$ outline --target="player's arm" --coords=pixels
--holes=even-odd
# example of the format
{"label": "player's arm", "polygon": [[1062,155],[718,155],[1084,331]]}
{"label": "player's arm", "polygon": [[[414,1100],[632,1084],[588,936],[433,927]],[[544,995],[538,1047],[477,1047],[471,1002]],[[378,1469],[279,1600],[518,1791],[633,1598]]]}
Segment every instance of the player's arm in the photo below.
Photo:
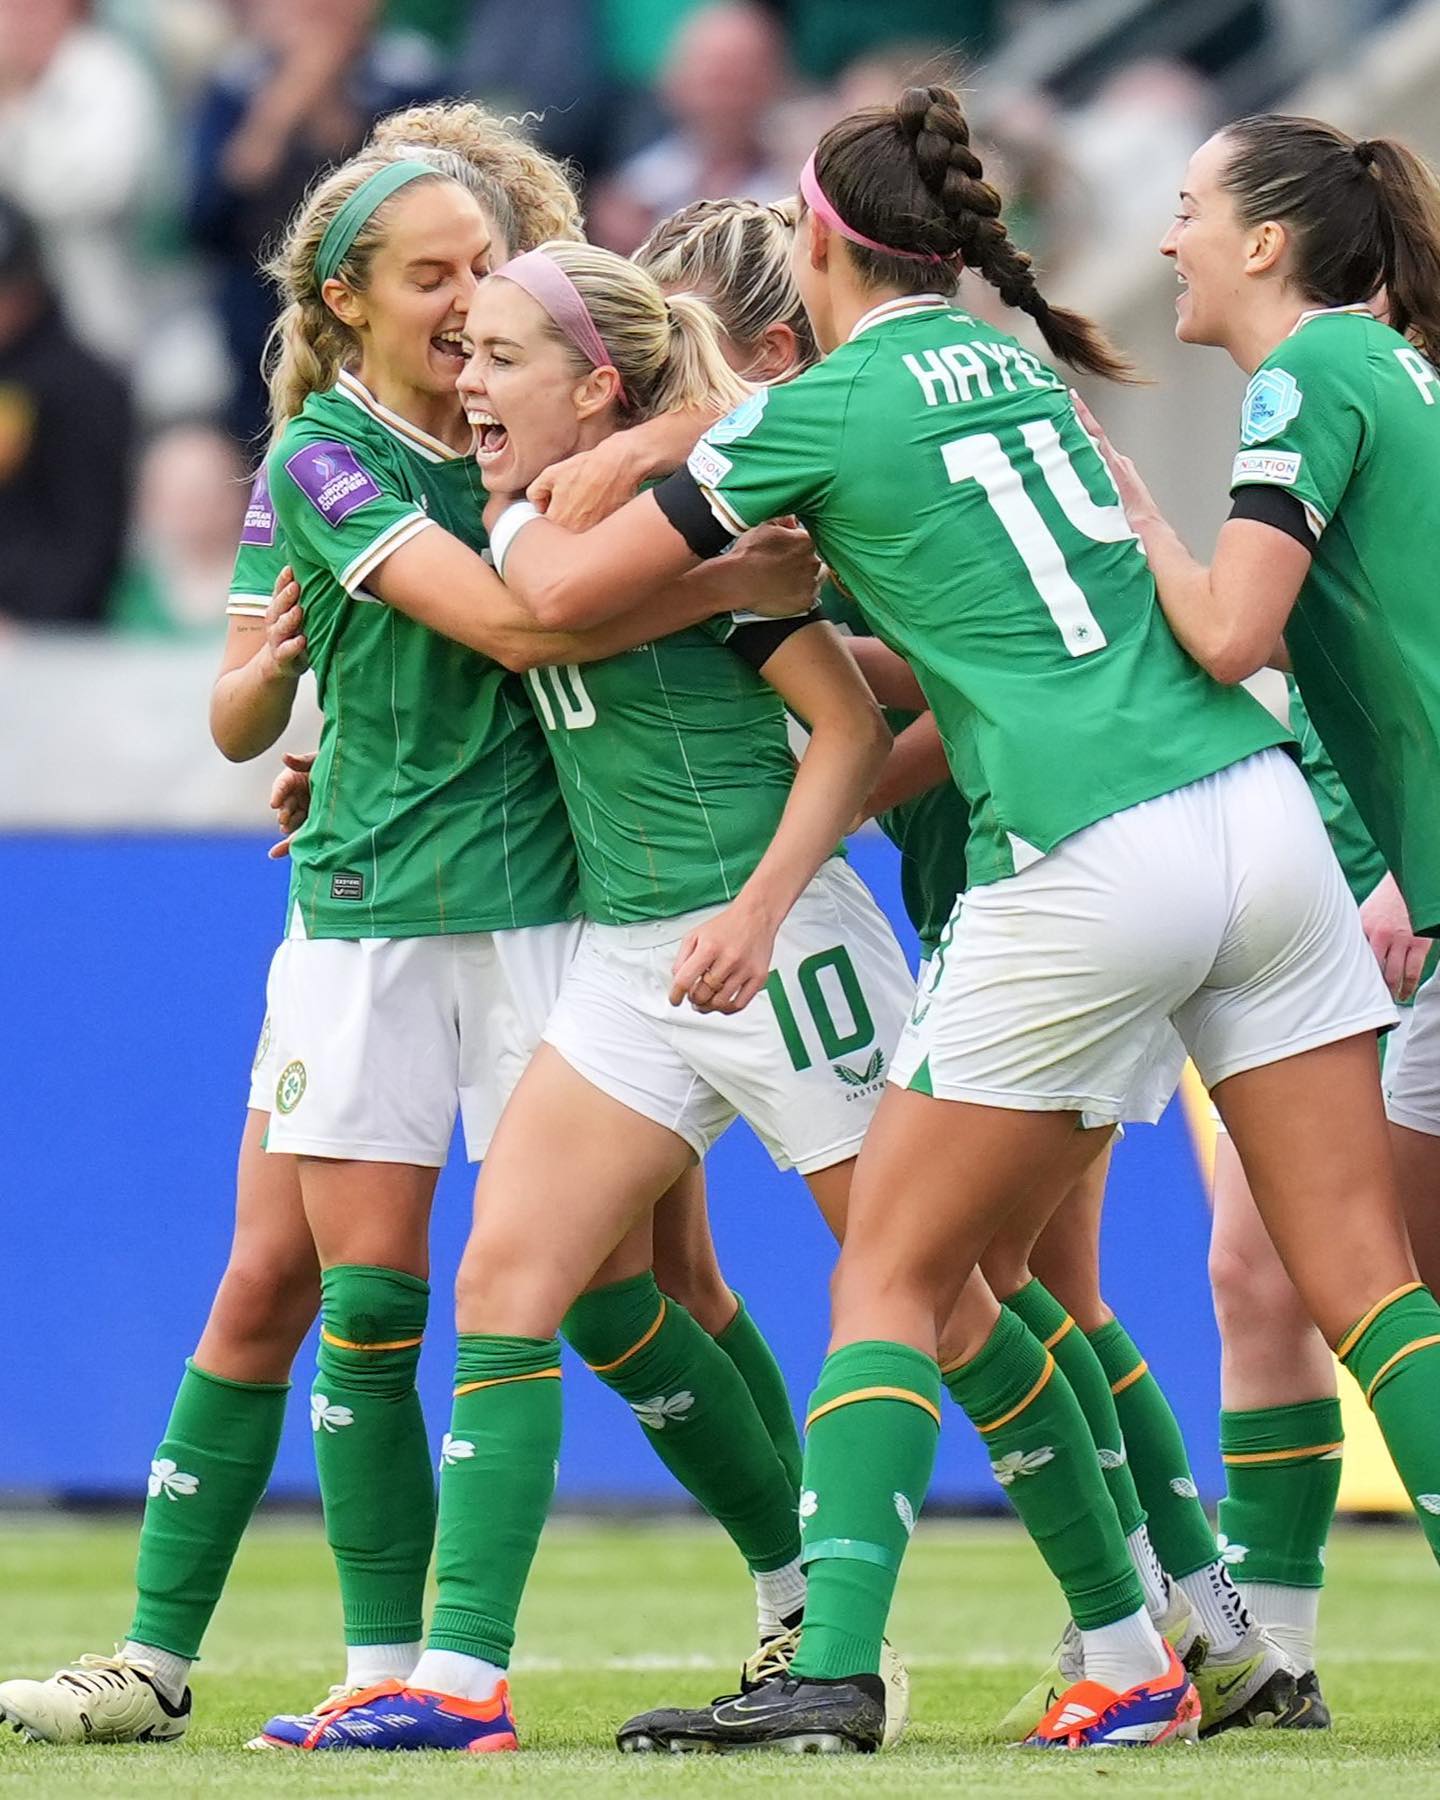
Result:
{"label": "player's arm", "polygon": [[943,744],[933,714],[927,710],[897,735],[860,811],[856,824],[884,813],[952,779]]}
{"label": "player's arm", "polygon": [[811,731],[778,827],[763,857],[730,906],[689,935],[678,952],[670,996],[673,1005],[688,997],[700,1011],[739,1012],[763,986],[769,971],[775,935],[795,901],[837,844],[861,805],[885,758],[891,737],[875,700],[839,635],[826,622],[778,621],[736,628],[752,640],[740,653],[757,662],[762,676]]}
{"label": "player's arm", "polygon": [[613,434],[595,446],[545,468],[527,490],[526,498],[558,523],[573,531],[585,531],[634,497],[646,481],[681,467],[703,433],[721,416],[721,408],[709,407],[668,412]]}
{"label": "player's arm", "polygon": [[1240,489],[1208,567],[1193,556],[1158,507],[1131,460],[1117,452],[1087,409],[1079,406],[1080,415],[1109,466],[1127,515],[1145,550],[1165,616],[1182,647],[1215,678],[1230,685],[1250,677],[1272,660],[1311,563],[1314,534],[1304,506],[1294,495],[1277,488]]}
{"label": "player's arm", "polygon": [[298,680],[305,667],[305,643],[298,588],[292,584],[278,591],[263,615],[231,613],[219,671],[211,692],[209,719],[212,740],[227,759],[238,762],[252,759],[270,748],[285,730],[292,714]]}
{"label": "player's arm", "polygon": [[918,711],[926,710],[929,704],[911,667],[906,659],[876,638],[853,636],[846,639],[848,647],[876,698],[882,705]]}

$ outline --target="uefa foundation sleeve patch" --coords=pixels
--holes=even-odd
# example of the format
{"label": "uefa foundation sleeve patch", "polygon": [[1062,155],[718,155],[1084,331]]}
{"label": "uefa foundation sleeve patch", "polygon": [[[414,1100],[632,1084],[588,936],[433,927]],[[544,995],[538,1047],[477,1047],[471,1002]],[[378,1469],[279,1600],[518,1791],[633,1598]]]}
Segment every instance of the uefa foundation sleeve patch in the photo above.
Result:
{"label": "uefa foundation sleeve patch", "polygon": [[249,498],[240,539],[241,544],[259,547],[269,547],[274,544],[276,527],[275,515],[269,489],[266,471],[263,464],[255,478]]}
{"label": "uefa foundation sleeve patch", "polygon": [[348,447],[337,442],[320,442],[306,445],[287,459],[285,467],[297,486],[329,525],[337,525],[360,507],[380,497],[381,490]]}

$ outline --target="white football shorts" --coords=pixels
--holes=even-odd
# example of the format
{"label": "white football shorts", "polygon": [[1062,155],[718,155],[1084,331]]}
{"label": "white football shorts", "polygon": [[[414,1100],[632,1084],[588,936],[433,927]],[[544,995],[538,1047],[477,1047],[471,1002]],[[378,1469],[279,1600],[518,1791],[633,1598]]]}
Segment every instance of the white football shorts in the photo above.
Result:
{"label": "white football shorts", "polygon": [[272,1028],[275,974],[282,950],[276,949],[267,972],[265,1011],[252,1064],[247,1109],[269,1113],[274,1104],[275,1083],[278,1073],[274,1057],[274,1034]]}
{"label": "white football shorts", "polygon": [[271,1116],[267,1147],[280,1153],[440,1167],[446,1160],[458,1109],[470,1160],[482,1159],[506,1101],[533,1053],[579,941],[580,922],[533,927],[398,939],[309,939],[293,933],[282,945],[272,969],[268,1061],[274,1077],[267,1100]]}
{"label": "white football shorts", "polygon": [[1440,1136],[1440,970],[1435,971],[1420,987],[1411,1006],[1401,1009],[1401,1026],[1386,1040],[1382,1076],[1387,1115],[1391,1122],[1424,1134]]}
{"label": "white football shorts", "polygon": [[938,1097],[1019,1110],[1079,1112],[1087,1125],[1156,1120],[1175,1089],[1186,1047],[1208,1089],[1227,1077],[1357,1033],[1393,1026],[1396,1016],[1311,796],[1292,758],[1276,748],[1088,826],[1012,877],[971,889],[956,907],[896,1053],[891,1080]]}
{"label": "white football shorts", "polygon": [[667,920],[631,925],[589,924],[544,1036],[586,1080],[622,1104],[674,1132],[701,1158],[738,1115],[746,1118],[779,1167],[814,1172],[855,1156],[883,1090],[891,1053],[913,998],[914,983],[889,923],[864,884],[842,859],[832,857],[805,889],[777,935],[770,982],[736,1015],[701,1014],[686,1002],[672,1008],[668,996],[678,948],[691,929],[724,909],[716,906]]}

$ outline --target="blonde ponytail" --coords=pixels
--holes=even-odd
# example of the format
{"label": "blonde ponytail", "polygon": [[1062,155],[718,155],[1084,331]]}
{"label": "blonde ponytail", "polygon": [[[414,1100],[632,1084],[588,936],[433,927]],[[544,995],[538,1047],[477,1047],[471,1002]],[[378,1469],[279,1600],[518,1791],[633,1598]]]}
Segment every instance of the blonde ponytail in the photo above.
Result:
{"label": "blonde ponytail", "polygon": [[[692,294],[665,298],[654,278],[625,258],[584,243],[550,242],[539,249],[563,271],[579,292],[622,381],[627,399],[627,422],[639,421],[671,410],[719,406],[728,411],[752,390],[728,366],[720,346],[716,316],[705,302]],[[551,329],[558,340],[569,344],[557,327]]]}

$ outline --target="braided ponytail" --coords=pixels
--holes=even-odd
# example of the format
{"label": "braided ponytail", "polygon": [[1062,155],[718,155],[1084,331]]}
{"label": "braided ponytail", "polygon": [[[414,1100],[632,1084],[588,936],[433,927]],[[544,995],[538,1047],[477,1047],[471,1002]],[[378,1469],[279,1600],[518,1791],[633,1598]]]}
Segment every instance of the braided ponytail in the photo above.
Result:
{"label": "braided ponytail", "polygon": [[1050,305],[1039,290],[1030,257],[1009,238],[998,190],[986,180],[959,97],[943,85],[906,88],[896,106],[864,108],[842,120],[825,134],[816,150],[815,169],[822,188],[843,219],[858,231],[903,250],[938,259],[925,264],[847,242],[845,248],[863,279],[875,286],[895,286],[907,291],[956,292],[961,268],[967,266],[996,289],[1003,303],[1029,315],[1055,357],[1090,374],[1120,380],[1133,379],[1132,367],[1092,321],[1077,312]]}

